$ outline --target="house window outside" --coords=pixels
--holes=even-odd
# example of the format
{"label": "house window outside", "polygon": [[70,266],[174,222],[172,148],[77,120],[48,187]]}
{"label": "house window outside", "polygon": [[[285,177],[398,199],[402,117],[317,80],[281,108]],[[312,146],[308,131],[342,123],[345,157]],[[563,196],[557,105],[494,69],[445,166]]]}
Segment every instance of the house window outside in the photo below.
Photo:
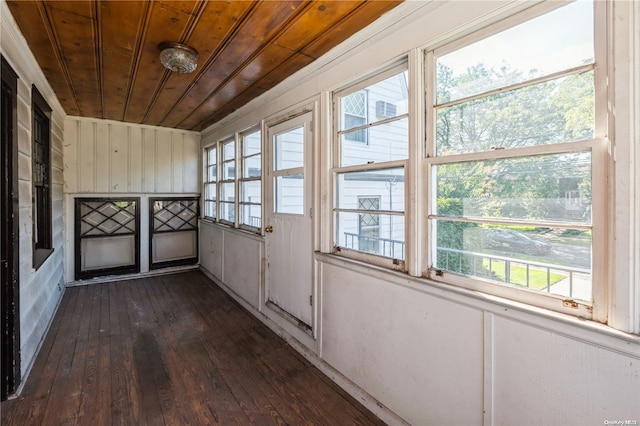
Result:
{"label": "house window outside", "polygon": [[[334,251],[356,258],[364,257],[368,261],[383,265],[402,265],[404,260],[405,228],[405,172],[408,155],[408,90],[406,64],[403,64],[336,94],[334,98],[334,107],[338,118],[354,111],[355,100],[366,103],[365,111],[375,111],[377,102],[382,101],[395,107],[385,108],[386,117],[379,117],[374,114],[364,116],[358,123],[342,120],[336,128],[337,150],[334,156],[336,161],[332,170],[335,176],[334,233]],[[363,130],[367,130],[367,145],[352,143]],[[360,194],[382,194],[376,203]],[[378,227],[377,235],[373,235],[376,223]]]}
{"label": "house window outside", "polygon": [[213,146],[205,149],[206,165],[206,174],[204,188],[204,214],[206,218],[215,220],[217,217],[217,147]]}
{"label": "house window outside", "polygon": [[33,196],[32,200],[33,218],[33,264],[36,269],[43,263],[53,250],[52,245],[52,222],[51,199],[50,124],[51,109],[34,86],[32,92],[32,186]]}
{"label": "house window outside", "polygon": [[[343,113],[343,129],[350,129],[367,124],[368,109],[367,100],[367,93],[365,90],[361,90],[350,94],[342,98],[341,105]],[[368,128],[361,128],[359,129],[345,134],[345,139],[350,141],[368,144]]]}
{"label": "house window outside", "polygon": [[241,154],[240,162],[242,171],[239,177],[239,182],[240,198],[239,202],[240,220],[240,226],[245,226],[255,230],[261,229],[262,223],[262,204],[261,200],[262,188],[262,179],[261,134],[260,130],[253,129],[252,131],[240,134]]}
{"label": "house window outside", "polygon": [[515,295],[526,302],[542,295],[565,299],[565,303],[577,302],[589,308],[593,300],[593,241],[601,231],[591,214],[591,202],[605,204],[603,183],[594,181],[593,175],[602,175],[603,154],[606,150],[605,132],[596,121],[598,84],[594,35],[593,2],[578,1],[464,46],[444,47],[428,54],[428,61],[436,78],[430,119],[433,124],[428,138],[426,163],[431,186],[428,219],[427,261],[435,278],[474,288],[488,289],[492,282],[500,295]]}
{"label": "house window outside", "polygon": [[[378,215],[369,213],[359,213],[358,234],[358,248],[362,251],[378,254],[379,253],[380,231],[380,218]],[[380,196],[374,197],[358,197],[358,208],[362,210],[371,211],[380,210]]]}

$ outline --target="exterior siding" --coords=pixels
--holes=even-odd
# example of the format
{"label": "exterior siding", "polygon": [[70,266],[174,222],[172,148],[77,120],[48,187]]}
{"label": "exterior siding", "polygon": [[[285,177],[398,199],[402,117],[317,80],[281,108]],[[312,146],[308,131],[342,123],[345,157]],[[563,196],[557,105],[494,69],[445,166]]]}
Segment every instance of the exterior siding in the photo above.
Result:
{"label": "exterior siding", "polygon": [[[64,289],[63,273],[64,243],[63,230],[63,164],[62,157],[64,113],[38,65],[18,30],[5,2],[1,1],[0,19],[2,26],[0,49],[2,54],[18,75],[18,158],[19,199],[20,313],[20,336],[21,370],[24,382],[59,303]],[[52,109],[50,124],[51,165],[52,239],[53,252],[49,257],[36,271],[33,267],[32,248],[32,236],[33,232],[32,215],[31,130],[32,126],[31,101],[31,92],[32,84],[36,86]]]}

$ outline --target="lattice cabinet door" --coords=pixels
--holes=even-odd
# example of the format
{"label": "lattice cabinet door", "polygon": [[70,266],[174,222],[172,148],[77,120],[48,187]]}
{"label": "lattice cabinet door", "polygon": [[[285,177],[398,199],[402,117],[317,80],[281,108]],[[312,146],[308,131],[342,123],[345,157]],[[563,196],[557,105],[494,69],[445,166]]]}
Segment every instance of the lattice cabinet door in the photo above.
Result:
{"label": "lattice cabinet door", "polygon": [[140,244],[139,231],[140,223],[139,210],[140,198],[75,198],[75,278],[79,279],[116,274],[135,273],[140,271]]}
{"label": "lattice cabinet door", "polygon": [[184,198],[170,198],[150,198],[150,269],[155,269],[172,266],[197,264],[198,259],[198,231],[199,199],[194,197]]}

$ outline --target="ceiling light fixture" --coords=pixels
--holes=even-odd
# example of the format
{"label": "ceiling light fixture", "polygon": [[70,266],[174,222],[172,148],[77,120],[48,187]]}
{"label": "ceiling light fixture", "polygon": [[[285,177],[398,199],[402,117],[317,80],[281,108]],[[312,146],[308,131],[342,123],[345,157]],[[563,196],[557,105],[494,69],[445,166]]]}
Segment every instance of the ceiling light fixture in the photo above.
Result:
{"label": "ceiling light fixture", "polygon": [[190,47],[179,43],[168,42],[164,42],[159,45],[160,53],[160,59],[163,65],[172,72],[185,73],[191,73],[197,68],[197,61],[199,56],[197,51]]}

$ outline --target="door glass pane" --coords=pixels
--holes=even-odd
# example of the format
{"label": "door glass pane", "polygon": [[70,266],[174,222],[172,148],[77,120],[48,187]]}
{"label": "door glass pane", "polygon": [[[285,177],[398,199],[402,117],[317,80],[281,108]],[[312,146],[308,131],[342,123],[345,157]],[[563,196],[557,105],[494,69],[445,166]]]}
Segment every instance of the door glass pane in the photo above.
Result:
{"label": "door glass pane", "polygon": [[296,175],[280,176],[276,177],[274,181],[274,205],[276,213],[304,214],[304,174],[294,174]]}
{"label": "door glass pane", "polygon": [[274,170],[283,170],[293,168],[304,167],[304,127],[302,126],[275,136],[274,157]]}

